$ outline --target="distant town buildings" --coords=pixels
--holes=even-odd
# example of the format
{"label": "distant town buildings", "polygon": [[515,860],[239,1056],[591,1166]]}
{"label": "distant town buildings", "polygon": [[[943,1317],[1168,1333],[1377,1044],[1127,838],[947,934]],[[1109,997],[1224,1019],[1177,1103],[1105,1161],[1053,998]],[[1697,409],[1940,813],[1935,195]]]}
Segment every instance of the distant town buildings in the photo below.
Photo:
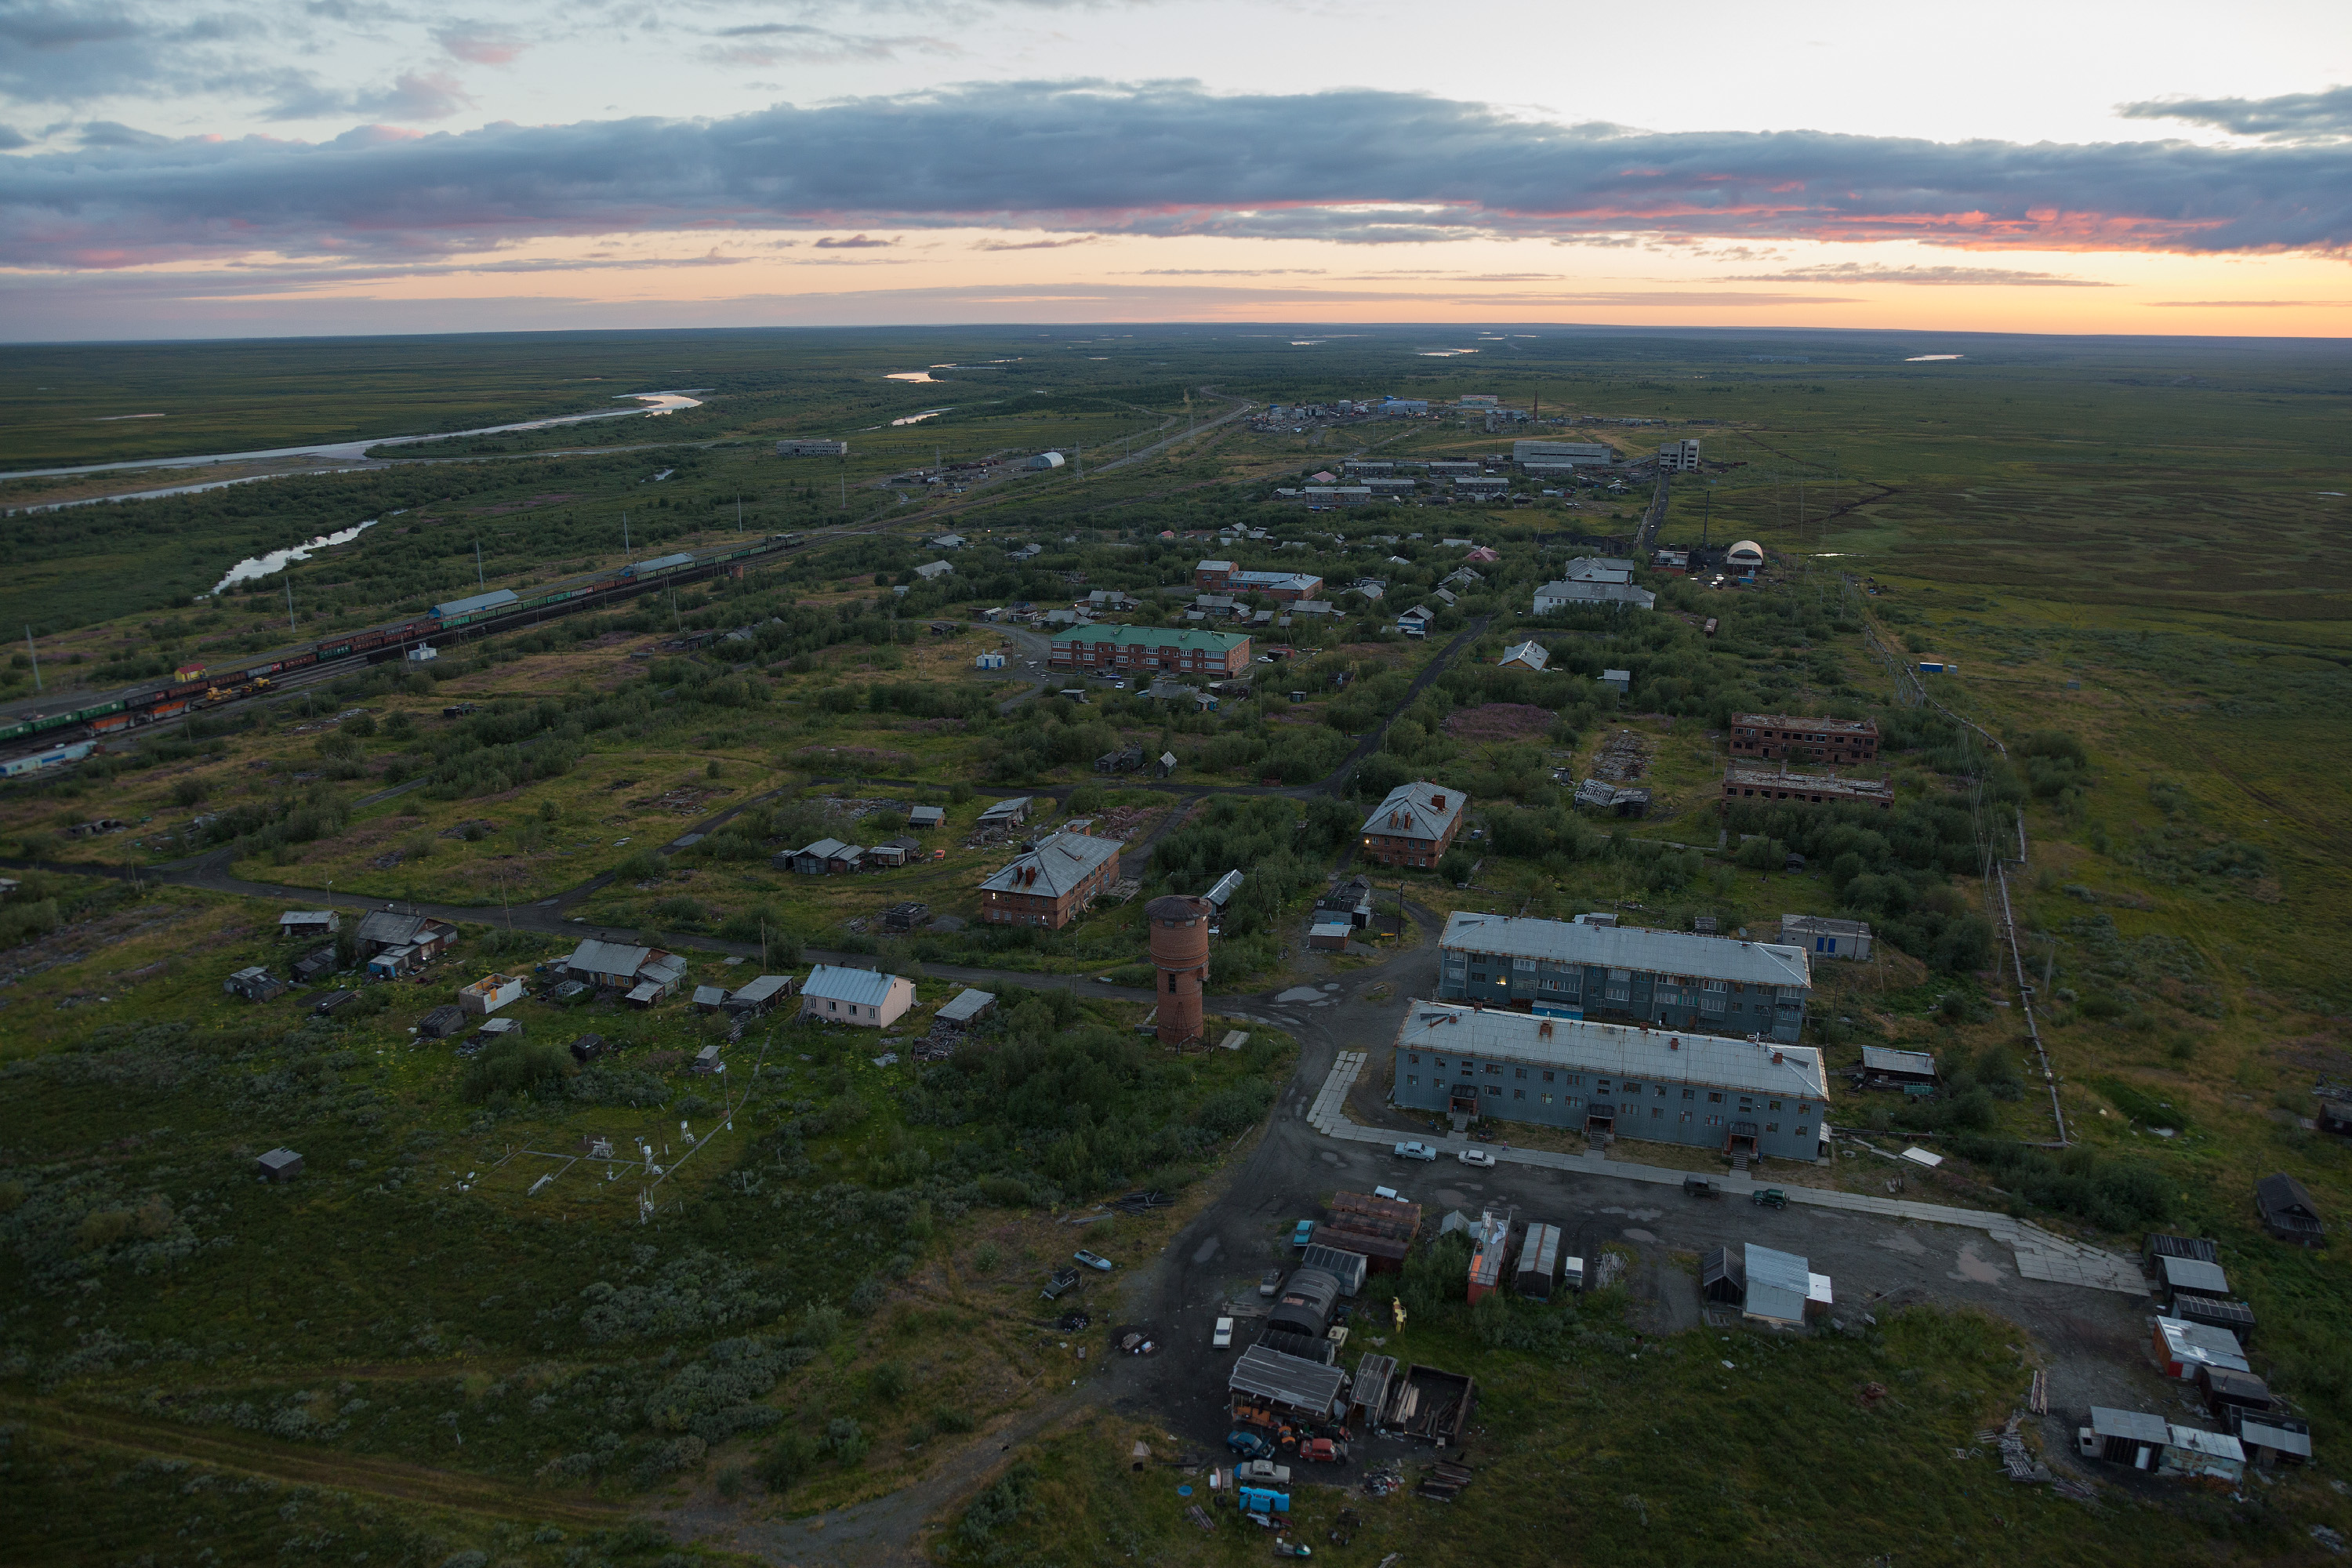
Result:
{"label": "distant town buildings", "polygon": [[1055,669],[1080,669],[1104,673],[1158,671],[1230,678],[1244,672],[1251,661],[1251,639],[1246,634],[1216,632],[1192,627],[1150,627],[1120,624],[1085,626],[1054,636],[1049,642],[1049,666]]}
{"label": "distant town buildings", "polygon": [[774,443],[777,456],[788,458],[820,457],[845,457],[849,452],[845,440],[817,438],[785,438]]}

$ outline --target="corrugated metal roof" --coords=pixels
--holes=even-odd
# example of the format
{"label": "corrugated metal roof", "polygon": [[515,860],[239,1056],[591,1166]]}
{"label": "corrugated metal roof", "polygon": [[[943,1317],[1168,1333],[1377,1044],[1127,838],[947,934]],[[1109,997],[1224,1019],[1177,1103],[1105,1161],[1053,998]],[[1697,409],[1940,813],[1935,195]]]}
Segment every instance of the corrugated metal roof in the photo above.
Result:
{"label": "corrugated metal roof", "polygon": [[[979,885],[982,890],[1017,891],[1059,898],[1072,892],[1108,861],[1115,859],[1124,847],[1119,841],[1066,832],[1050,837],[1034,851],[1021,857]],[[1033,882],[1026,875],[1033,868],[1036,875]]]}
{"label": "corrugated metal roof", "polygon": [[1937,1070],[1932,1053],[1908,1051],[1881,1047],[1864,1046],[1863,1053],[1864,1069],[1935,1077]]}
{"label": "corrugated metal roof", "polygon": [[1024,814],[1032,802],[1032,797],[1022,796],[1002,800],[984,809],[977,821],[984,824],[1002,820]]}
{"label": "corrugated metal roof", "polygon": [[1416,1001],[1410,1006],[1394,1042],[1400,1047],[1467,1057],[1494,1058],[1615,1078],[1697,1083],[1743,1091],[1827,1099],[1825,1076],[1818,1048],[1529,1015],[1447,1003]]}
{"label": "corrugated metal roof", "polygon": [[1221,910],[1239,890],[1244,880],[1244,873],[1236,869],[1226,872],[1204,896],[1208,902]]}
{"label": "corrugated metal roof", "polygon": [[993,994],[967,987],[938,1011],[937,1016],[940,1020],[959,1023],[968,1022],[979,1016],[996,1001]]}
{"label": "corrugated metal roof", "polygon": [[445,619],[457,616],[468,615],[483,610],[520,603],[519,595],[510,590],[502,589],[434,605],[433,616]]}
{"label": "corrugated metal roof", "polygon": [[1248,641],[1246,635],[1216,632],[1200,628],[1149,627],[1124,624],[1088,626],[1055,635],[1048,640],[1054,644],[1068,643],[1088,645],[1105,644],[1156,647],[1172,647],[1185,650],[1199,649],[1222,656]]}
{"label": "corrugated metal roof", "polygon": [[1244,1352],[1229,1378],[1229,1392],[1270,1399],[1298,1411],[1328,1411],[1349,1379],[1341,1370],[1259,1346],[1253,1346]]}
{"label": "corrugated metal roof", "polygon": [[2092,1405],[2089,1410],[2091,1429],[2096,1436],[2163,1445],[2168,1441],[2168,1425],[2162,1417],[2147,1413]]}
{"label": "corrugated metal roof", "polygon": [[650,955],[652,949],[592,939],[582,942],[565,962],[565,968],[587,973],[630,975],[634,976]]}
{"label": "corrugated metal roof", "polygon": [[2226,1294],[2229,1289],[2225,1272],[2218,1264],[2201,1259],[2163,1255],[2158,1261],[2166,1281],[2171,1287],[2207,1294]]}
{"label": "corrugated metal roof", "polygon": [[2235,1372],[2251,1372],[2236,1336],[2225,1328],[2160,1316],[2154,1320],[2169,1360],[2189,1366],[2203,1366]]}
{"label": "corrugated metal roof", "polygon": [[2212,1458],[2243,1461],[2245,1456],[2239,1439],[2231,1436],[2174,1424],[2169,1426],[2168,1443],[2168,1447]]}
{"label": "corrugated metal roof", "polygon": [[677,552],[635,563],[633,570],[639,574],[679,568],[691,563],[695,558],[688,552]]}
{"label": "corrugated metal roof", "polygon": [[817,964],[801,989],[804,996],[877,1008],[887,1001],[892,985],[898,977],[876,971]]}
{"label": "corrugated metal roof", "polygon": [[814,856],[828,859],[842,855],[855,847],[831,837],[823,837],[794,852],[795,858],[803,856]]}
{"label": "corrugated metal roof", "polygon": [[2299,1422],[2289,1425],[2276,1418],[2268,1418],[2251,1413],[2240,1412],[2234,1420],[2242,1442],[2307,1458],[2312,1456],[2313,1449],[2309,1431]]}
{"label": "corrugated metal roof", "polygon": [[730,1001],[756,1004],[767,1002],[781,994],[788,993],[792,983],[789,976],[762,974],[734,992]]}
{"label": "corrugated metal roof", "polygon": [[1449,916],[1441,939],[1441,947],[1490,954],[1780,986],[1810,986],[1810,956],[1801,948],[1693,933],[1458,911]]}

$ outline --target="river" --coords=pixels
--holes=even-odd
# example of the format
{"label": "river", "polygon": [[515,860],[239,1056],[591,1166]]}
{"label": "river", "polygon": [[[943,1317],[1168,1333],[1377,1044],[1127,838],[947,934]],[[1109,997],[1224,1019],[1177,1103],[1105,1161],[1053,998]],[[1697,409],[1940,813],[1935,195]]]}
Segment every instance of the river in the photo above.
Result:
{"label": "river", "polygon": [[700,400],[682,392],[617,395],[615,401],[635,401],[642,406],[617,410],[604,410],[459,431],[378,437],[260,450],[163,458],[150,458],[0,473],[0,480],[67,476],[131,469],[197,467],[211,464],[310,456],[352,459],[361,458],[371,447],[533,430],[616,417],[661,416],[701,405]]}

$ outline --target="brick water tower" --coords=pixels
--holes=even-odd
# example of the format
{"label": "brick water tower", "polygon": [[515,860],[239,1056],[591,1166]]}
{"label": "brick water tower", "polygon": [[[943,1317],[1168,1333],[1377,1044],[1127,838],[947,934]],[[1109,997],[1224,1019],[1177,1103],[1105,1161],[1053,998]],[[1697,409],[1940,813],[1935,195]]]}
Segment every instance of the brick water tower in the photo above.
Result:
{"label": "brick water tower", "polygon": [[1146,908],[1150,956],[1157,972],[1157,1035],[1160,1042],[1176,1047],[1199,1040],[1202,1026],[1202,994],[1209,960],[1209,931],[1213,908],[1205,899],[1171,894],[1151,901]]}

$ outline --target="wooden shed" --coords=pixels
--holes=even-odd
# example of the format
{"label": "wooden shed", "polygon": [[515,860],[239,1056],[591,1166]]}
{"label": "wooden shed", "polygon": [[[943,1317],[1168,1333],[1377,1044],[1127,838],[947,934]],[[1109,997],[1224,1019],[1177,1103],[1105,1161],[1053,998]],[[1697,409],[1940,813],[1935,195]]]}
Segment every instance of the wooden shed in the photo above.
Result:
{"label": "wooden shed", "polygon": [[2309,1463],[2314,1453],[2308,1423],[2298,1418],[2250,1411],[2232,1405],[2222,1414],[2231,1433],[2239,1439],[2248,1461],[2258,1468],[2294,1467]]}
{"label": "wooden shed", "polygon": [[2312,1195],[2299,1180],[2281,1172],[2262,1178],[2256,1183],[2255,1205],[2264,1228],[2276,1238],[2312,1248],[2325,1245],[2323,1223]]}
{"label": "wooden shed", "polygon": [[2170,1310],[2173,1316],[2180,1321],[2226,1331],[2234,1335],[2242,1346],[2250,1342],[2256,1322],[2254,1310],[2246,1302],[2181,1294],[2175,1300]]}
{"label": "wooden shed", "polygon": [[2219,1419],[2226,1409],[2233,1406],[2251,1413],[2266,1414],[2274,1407],[2274,1400],[2264,1381],[2250,1372],[2207,1366],[2199,1368],[2195,1381],[2210,1412]]}
{"label": "wooden shed", "polygon": [[2160,1415],[2094,1405],[2089,1409],[2090,1424],[2077,1429],[2077,1450],[2083,1457],[2099,1458],[2147,1472],[2155,1469],[2169,1440],[2168,1425]]}

